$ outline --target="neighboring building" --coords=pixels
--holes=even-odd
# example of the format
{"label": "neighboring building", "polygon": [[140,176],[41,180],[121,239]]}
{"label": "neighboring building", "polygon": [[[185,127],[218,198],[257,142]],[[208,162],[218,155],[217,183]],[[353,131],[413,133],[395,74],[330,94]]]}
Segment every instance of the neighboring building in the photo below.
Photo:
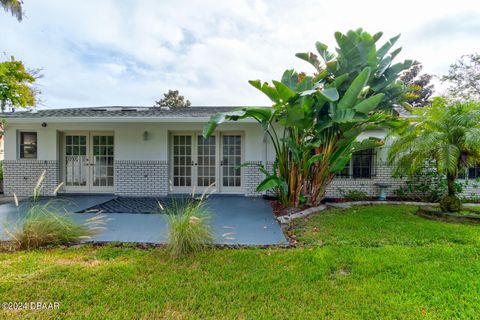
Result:
{"label": "neighboring building", "polygon": [[[201,133],[204,125],[214,113],[233,109],[229,107],[195,107],[172,109],[153,107],[101,107],[97,108],[56,109],[31,112],[18,112],[4,114],[8,122],[5,132],[4,188],[6,195],[16,194],[20,196],[31,195],[41,173],[47,171],[41,195],[52,195],[56,187],[63,182],[60,193],[111,193],[124,196],[164,196],[174,193],[200,193],[213,184],[216,193],[233,193],[248,196],[258,196],[254,189],[265,176],[254,166],[239,167],[241,163],[262,164],[271,169],[274,158],[274,153],[260,126],[252,120],[225,123],[219,126],[212,137],[204,139]],[[393,195],[395,189],[405,181],[391,178],[391,167],[385,164],[387,149],[382,148],[375,151],[367,151],[354,155],[348,166],[333,181],[327,191],[327,197],[341,197],[349,190],[363,190],[373,197],[378,195],[378,183],[390,183],[389,195]],[[368,136],[385,137],[385,131],[363,133],[362,139]]]}

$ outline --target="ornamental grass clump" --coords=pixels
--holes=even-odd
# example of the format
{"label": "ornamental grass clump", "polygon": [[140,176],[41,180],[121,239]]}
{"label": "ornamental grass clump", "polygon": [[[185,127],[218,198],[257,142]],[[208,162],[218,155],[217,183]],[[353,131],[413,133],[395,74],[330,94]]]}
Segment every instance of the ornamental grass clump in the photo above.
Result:
{"label": "ornamental grass clump", "polygon": [[214,237],[210,222],[211,214],[204,201],[207,197],[205,192],[199,200],[194,198],[178,202],[172,200],[172,205],[164,208],[160,203],[161,210],[167,213],[169,228],[169,235],[167,248],[172,257],[176,258],[203,251],[212,245]]}
{"label": "ornamental grass clump", "polygon": [[[104,230],[105,219],[103,215],[98,215],[91,218],[82,223],[75,221],[72,217],[61,205],[61,200],[50,200],[43,204],[39,198],[45,171],[39,179],[32,198],[31,203],[27,203],[21,208],[16,196],[14,196],[16,205],[18,210],[19,218],[14,223],[5,225],[6,233],[14,244],[16,248],[23,249],[33,249],[41,247],[78,243],[89,239],[93,236]],[[55,193],[61,188],[60,184],[55,191]]]}

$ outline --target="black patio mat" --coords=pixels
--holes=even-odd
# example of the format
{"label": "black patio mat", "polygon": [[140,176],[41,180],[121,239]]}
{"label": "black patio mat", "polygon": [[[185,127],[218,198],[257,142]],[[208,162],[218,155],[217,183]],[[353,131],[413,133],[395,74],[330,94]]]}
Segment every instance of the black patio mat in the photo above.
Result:
{"label": "black patio mat", "polygon": [[78,213],[91,213],[95,212],[108,213],[131,213],[146,214],[161,213],[160,204],[165,208],[173,206],[177,206],[187,201],[191,201],[191,198],[186,197],[176,198],[166,198],[144,197],[118,197],[111,200],[91,207]]}

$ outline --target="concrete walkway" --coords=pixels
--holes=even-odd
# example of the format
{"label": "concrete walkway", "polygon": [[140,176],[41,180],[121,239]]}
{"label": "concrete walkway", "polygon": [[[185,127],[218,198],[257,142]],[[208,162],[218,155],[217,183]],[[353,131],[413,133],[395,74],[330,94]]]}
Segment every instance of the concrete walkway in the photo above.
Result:
{"label": "concrete walkway", "polygon": [[[266,245],[275,244],[283,244],[287,243],[279,224],[275,219],[268,201],[260,198],[246,198],[242,196],[232,196],[214,195],[209,198],[206,204],[213,214],[212,223],[215,234],[215,243],[222,244]],[[106,215],[107,222],[105,226],[106,230],[92,239],[92,241],[107,242],[132,242],[165,243],[168,236],[167,220],[164,214],[149,214],[107,213]],[[70,196],[60,196],[54,202],[57,207],[70,213],[75,220],[82,222],[96,215],[95,213],[76,213],[87,209],[91,207],[111,200],[116,197],[109,195],[72,195]],[[28,205],[28,201],[22,201],[18,209],[11,203],[0,205],[0,224],[1,238],[6,239],[4,228],[5,224],[17,222]],[[49,199],[41,199],[40,203],[46,203]]]}

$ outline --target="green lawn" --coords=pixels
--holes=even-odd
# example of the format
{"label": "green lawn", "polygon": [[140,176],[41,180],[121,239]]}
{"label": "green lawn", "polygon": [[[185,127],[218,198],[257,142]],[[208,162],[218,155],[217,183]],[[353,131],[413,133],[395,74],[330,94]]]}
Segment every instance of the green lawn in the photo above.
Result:
{"label": "green lawn", "polygon": [[480,312],[480,226],[451,224],[424,220],[413,215],[415,208],[404,206],[376,206],[324,212],[296,224],[294,233],[305,246],[294,249],[266,249],[214,250],[186,259],[171,261],[162,249],[143,250],[131,247],[85,247],[0,254],[0,301],[60,301],[60,311],[0,311],[0,318],[54,317],[125,319],[129,318],[204,319],[317,319],[321,318],[342,319],[366,318],[419,319],[476,318]]}

